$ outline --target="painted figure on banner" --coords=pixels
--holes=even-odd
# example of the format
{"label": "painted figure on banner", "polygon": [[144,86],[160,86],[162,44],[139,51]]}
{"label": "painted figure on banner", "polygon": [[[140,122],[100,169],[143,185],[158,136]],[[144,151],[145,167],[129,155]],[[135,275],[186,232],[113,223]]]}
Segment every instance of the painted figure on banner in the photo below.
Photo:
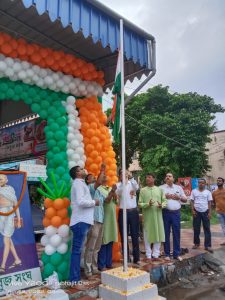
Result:
{"label": "painted figure on banner", "polygon": [[[6,263],[10,252],[10,250],[14,258],[14,261],[9,268],[10,269],[21,265],[21,259],[19,258],[14,245],[12,237],[16,228],[20,229],[22,225],[19,208],[17,208],[15,212],[8,215],[9,216],[0,215],[0,233],[2,234],[4,242],[4,246],[3,255],[0,267],[0,274],[5,273],[6,269]],[[0,211],[3,213],[8,213],[13,210],[17,203],[17,199],[15,191],[13,187],[7,184],[8,180],[7,176],[3,174],[0,174]]]}

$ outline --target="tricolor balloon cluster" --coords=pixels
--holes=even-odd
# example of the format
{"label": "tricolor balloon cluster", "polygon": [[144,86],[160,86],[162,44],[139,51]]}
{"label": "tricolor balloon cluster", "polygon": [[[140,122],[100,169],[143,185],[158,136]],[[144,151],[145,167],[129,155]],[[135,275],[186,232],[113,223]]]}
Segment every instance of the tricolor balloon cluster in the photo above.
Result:
{"label": "tricolor balloon cluster", "polygon": [[77,165],[84,167],[96,177],[99,173],[102,161],[106,164],[106,174],[109,179],[108,185],[117,183],[115,154],[113,150],[111,136],[106,125],[107,118],[102,111],[102,106],[98,101],[97,96],[101,96],[104,83],[104,75],[102,71],[97,71],[94,65],[61,51],[57,51],[34,44],[30,44],[23,39],[16,39],[5,33],[0,33],[0,100],[10,99],[16,101],[23,100],[31,109],[35,113],[48,122],[44,129],[47,145],[47,181],[43,182],[44,190],[39,190],[45,198],[45,215],[43,222],[45,229],[45,234],[42,239],[41,243],[45,247],[42,259],[44,265],[43,278],[50,276],[55,270],[58,274],[60,280],[66,280],[68,275],[70,252],[69,227],[71,211],[69,197],[71,182],[69,174],[69,169]]}
{"label": "tricolor balloon cluster", "polygon": [[6,33],[0,32],[0,53],[8,57],[14,58],[18,58],[23,61],[29,62],[42,68],[49,68],[55,72],[60,71],[68,75],[87,81],[94,81],[102,86],[105,84],[104,77],[104,73],[101,71],[97,71],[94,65],[76,57],[70,54],[66,54],[62,51],[56,51],[52,49],[43,47],[37,44],[29,43],[22,38],[16,39]]}

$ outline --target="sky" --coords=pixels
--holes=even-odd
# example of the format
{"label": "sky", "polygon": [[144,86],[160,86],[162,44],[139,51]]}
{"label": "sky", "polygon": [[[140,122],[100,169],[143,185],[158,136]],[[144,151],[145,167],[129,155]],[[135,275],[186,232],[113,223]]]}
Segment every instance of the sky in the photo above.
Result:
{"label": "sky", "polygon": [[[178,0],[113,0],[98,0],[130,21],[155,37],[156,41],[156,56],[157,72],[155,76],[142,90],[142,92],[153,86],[159,84],[170,87],[170,91],[179,93],[194,92],[212,97],[216,103],[223,105],[225,108],[225,0],[188,0],[184,1]],[[217,130],[225,130],[225,114],[221,113],[216,115],[216,122]],[[127,82],[125,92],[129,94],[133,91],[140,82],[137,80],[132,83]],[[106,108],[110,102],[106,102]]]}

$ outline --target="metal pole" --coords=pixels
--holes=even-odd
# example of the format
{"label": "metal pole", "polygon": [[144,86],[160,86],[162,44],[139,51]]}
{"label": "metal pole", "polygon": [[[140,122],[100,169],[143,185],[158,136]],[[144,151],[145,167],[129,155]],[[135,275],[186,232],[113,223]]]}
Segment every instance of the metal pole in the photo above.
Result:
{"label": "metal pole", "polygon": [[124,247],[123,251],[124,257],[124,261],[123,272],[127,272],[128,265],[127,252],[127,224],[126,203],[125,195],[126,181],[126,162],[125,141],[125,118],[124,97],[124,59],[123,38],[123,21],[124,20],[120,19],[120,55],[121,77],[121,114],[122,136],[122,184],[123,190],[122,188],[123,210],[123,239]]}

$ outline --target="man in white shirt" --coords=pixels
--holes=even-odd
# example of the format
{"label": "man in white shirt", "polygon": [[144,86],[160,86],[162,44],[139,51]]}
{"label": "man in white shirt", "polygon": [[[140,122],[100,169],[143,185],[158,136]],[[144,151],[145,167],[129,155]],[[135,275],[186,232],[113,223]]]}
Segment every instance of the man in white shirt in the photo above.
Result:
{"label": "man in white shirt", "polygon": [[194,244],[193,249],[197,249],[200,245],[200,241],[201,221],[203,224],[204,233],[205,237],[204,246],[206,251],[213,253],[213,251],[211,248],[211,233],[210,228],[211,208],[211,204],[213,200],[211,192],[206,189],[205,190],[206,180],[203,178],[198,180],[198,188],[193,190],[191,194],[191,202],[193,218],[194,240]]}
{"label": "man in white shirt", "polygon": [[[127,216],[127,224],[128,232],[130,232],[131,237],[132,241],[133,255],[133,263],[138,264],[139,264],[140,257],[139,244],[139,215],[137,207],[136,192],[139,188],[138,184],[134,178],[128,179],[129,172],[126,172],[126,179],[125,196]],[[123,236],[123,214],[124,200],[122,196],[123,191],[122,176],[122,170],[120,170],[119,176],[120,180],[121,181],[117,183],[117,188],[116,192],[118,196],[119,200],[119,203],[120,207],[118,221],[119,225],[119,229],[122,243],[122,249],[124,249]],[[130,260],[129,255],[129,246],[128,249],[128,260]]]}
{"label": "man in white shirt", "polygon": [[173,258],[181,261],[182,259],[180,256],[180,214],[181,202],[186,202],[187,198],[183,190],[180,186],[174,184],[174,178],[172,173],[167,173],[165,179],[165,184],[159,187],[164,191],[167,201],[167,205],[165,209],[163,209],[163,217],[165,233],[165,242],[164,244],[165,260],[170,261],[170,233],[172,227],[173,241]]}
{"label": "man in white shirt", "polygon": [[72,250],[71,256],[70,273],[70,281],[76,284],[80,281],[80,269],[81,251],[88,231],[90,227],[94,222],[94,209],[95,205],[99,205],[99,200],[93,200],[91,196],[90,191],[84,180],[84,178],[86,175],[84,171],[81,167],[77,166],[70,169],[70,175],[73,180],[71,191],[71,203],[72,213],[70,223],[70,227],[73,233]]}

